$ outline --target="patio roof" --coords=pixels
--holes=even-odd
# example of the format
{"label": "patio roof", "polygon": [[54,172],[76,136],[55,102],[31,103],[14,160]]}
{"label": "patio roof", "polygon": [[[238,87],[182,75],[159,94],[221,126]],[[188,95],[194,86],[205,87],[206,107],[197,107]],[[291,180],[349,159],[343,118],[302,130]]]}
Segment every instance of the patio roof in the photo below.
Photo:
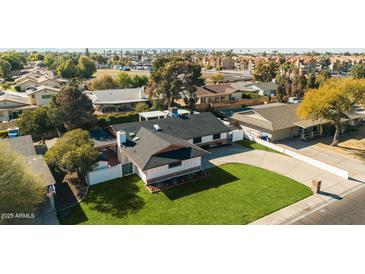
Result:
{"label": "patio roof", "polygon": [[160,117],[166,117],[168,114],[162,111],[148,111],[150,112],[145,112],[139,113],[140,116],[146,119]]}

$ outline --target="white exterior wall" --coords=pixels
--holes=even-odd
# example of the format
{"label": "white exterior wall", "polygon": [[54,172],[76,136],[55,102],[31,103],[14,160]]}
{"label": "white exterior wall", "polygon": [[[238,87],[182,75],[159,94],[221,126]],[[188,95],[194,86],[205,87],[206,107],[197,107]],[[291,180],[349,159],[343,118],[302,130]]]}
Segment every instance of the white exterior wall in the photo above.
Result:
{"label": "white exterior wall", "polygon": [[[201,157],[198,157],[194,158],[182,161],[182,162],[181,166],[173,167],[175,168],[170,168],[166,165],[146,170],[144,173],[146,177],[144,178],[147,180],[164,176],[174,173],[198,167],[200,168],[201,166]],[[143,173],[142,170],[141,173]],[[141,176],[140,177],[143,179]]]}
{"label": "white exterior wall", "polygon": [[37,105],[38,106],[42,106],[47,104],[51,99],[52,98],[46,98],[48,99],[42,98],[42,96],[47,95],[57,96],[57,92],[50,90],[43,90],[34,94],[34,100],[32,97],[32,103]]}
{"label": "white exterior wall", "polygon": [[116,166],[90,171],[87,174],[87,181],[89,185],[93,185],[107,181],[117,178],[123,177],[122,170],[122,165],[116,165]]}
{"label": "white exterior wall", "polygon": [[205,143],[213,141],[213,135],[208,135],[210,136],[203,136],[202,138],[202,142],[200,143]]}
{"label": "white exterior wall", "polygon": [[39,86],[40,85],[36,83],[31,81],[26,81],[28,82],[25,82],[19,85],[21,91],[24,91],[31,87]]}

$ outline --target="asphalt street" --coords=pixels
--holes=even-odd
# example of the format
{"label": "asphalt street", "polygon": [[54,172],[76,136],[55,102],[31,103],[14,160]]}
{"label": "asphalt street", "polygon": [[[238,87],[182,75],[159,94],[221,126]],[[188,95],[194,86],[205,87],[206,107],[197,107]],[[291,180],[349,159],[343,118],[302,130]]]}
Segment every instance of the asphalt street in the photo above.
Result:
{"label": "asphalt street", "polygon": [[300,225],[365,225],[365,186],[339,200],[335,201],[321,209],[308,215],[300,220],[293,224]]}

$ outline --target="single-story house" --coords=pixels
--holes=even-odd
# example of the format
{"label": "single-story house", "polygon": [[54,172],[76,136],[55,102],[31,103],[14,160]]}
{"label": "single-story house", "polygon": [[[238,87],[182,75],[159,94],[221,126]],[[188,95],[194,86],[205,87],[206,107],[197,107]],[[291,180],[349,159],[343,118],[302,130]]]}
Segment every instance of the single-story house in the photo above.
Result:
{"label": "single-story house", "polygon": [[30,88],[45,85],[45,86],[49,86],[55,88],[60,88],[61,86],[61,82],[63,82],[55,78],[50,78],[46,76],[42,76],[37,78],[30,76],[24,76],[24,77],[16,82],[15,86],[19,88],[20,91],[24,91]]}
{"label": "single-story house", "polygon": [[[261,137],[266,136],[271,141],[277,141],[283,139],[295,137],[299,137],[303,140],[311,139],[322,135],[323,133],[322,125],[328,124],[328,121],[324,120],[316,120],[318,121],[300,119],[296,111],[299,104],[292,104],[275,103],[251,107],[247,110],[241,112],[233,113],[232,120],[239,124],[246,134],[257,137]],[[344,124],[357,125],[361,120],[361,116],[357,114],[353,113],[351,114],[347,114],[347,118],[344,118],[340,121]]]}
{"label": "single-story house", "polygon": [[[102,182],[112,178],[120,177],[120,171],[123,175],[128,174],[136,174],[144,181],[146,185],[168,180],[179,177],[198,172],[202,170],[202,157],[208,153],[205,149],[212,147],[232,143],[232,138],[230,133],[233,129],[226,125],[210,113],[201,113],[178,117],[169,117],[157,120],[152,120],[114,125],[109,127],[109,132],[113,135],[115,139],[103,137],[93,143],[100,152],[105,152],[104,158],[108,161],[107,167],[103,169],[99,166],[88,174],[88,182]],[[117,159],[117,165],[113,158]],[[114,171],[117,173],[111,177]]]}
{"label": "single-story house", "polygon": [[198,104],[217,103],[225,103],[234,101],[242,99],[242,92],[234,88],[229,84],[209,84],[211,85],[207,85],[200,87],[198,87],[196,91],[196,103]]}
{"label": "single-story house", "polygon": [[41,85],[27,90],[26,93],[30,98],[31,103],[34,105],[41,106],[45,105],[50,101],[52,97],[56,96],[60,91],[62,89],[51,87],[52,86]]}
{"label": "single-story house", "polygon": [[51,211],[55,210],[55,200],[54,202],[55,187],[54,186],[56,182],[51,172],[42,155],[38,155],[34,146],[32,138],[30,135],[26,135],[12,138],[0,139],[0,143],[1,142],[7,143],[10,147],[24,158],[25,165],[30,168],[31,172],[36,175],[40,176],[43,180],[45,192],[45,199],[47,199],[47,209]]}
{"label": "single-story house", "polygon": [[189,142],[171,135],[165,134],[161,131],[152,130],[145,127],[140,127],[133,137],[123,131],[117,131],[118,150],[120,162],[126,164],[131,164],[133,172],[137,174],[146,184],[151,184],[187,174],[196,172],[201,170],[201,157],[208,152]]}
{"label": "single-story house", "polygon": [[106,112],[129,111],[134,109],[137,103],[143,102],[147,103],[149,101],[146,95],[143,87],[138,88],[118,89],[102,90],[98,90],[86,93],[93,103],[94,106],[97,111]]}
{"label": "single-story house", "polygon": [[276,90],[278,86],[278,84],[271,82],[253,82],[255,83],[240,84],[236,84],[236,86],[235,87],[242,91],[253,92],[254,92],[262,96],[264,96],[271,97],[276,95]]}
{"label": "single-story house", "polygon": [[14,119],[16,119],[18,116],[23,110],[32,109],[36,108],[38,106],[32,105],[30,98],[26,95],[27,94],[16,92],[0,91],[0,122],[7,121]]}

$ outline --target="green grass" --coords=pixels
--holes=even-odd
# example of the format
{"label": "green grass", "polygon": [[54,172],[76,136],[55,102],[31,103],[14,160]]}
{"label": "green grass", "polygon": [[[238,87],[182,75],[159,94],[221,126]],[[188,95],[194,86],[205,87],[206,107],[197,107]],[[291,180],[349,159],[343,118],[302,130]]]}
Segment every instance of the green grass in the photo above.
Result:
{"label": "green grass", "polygon": [[272,152],[281,154],[283,154],[277,151],[260,144],[256,143],[256,142],[245,139],[241,141],[237,141],[236,143],[240,145],[244,146],[248,148],[256,150],[260,150]]}
{"label": "green grass", "polygon": [[246,224],[309,196],[313,193],[309,188],[291,179],[264,169],[242,164],[232,163],[209,169],[209,177],[162,192],[151,194],[145,187],[140,179],[135,175],[114,180],[91,187],[86,199],[78,205],[65,212],[61,212],[60,217],[61,224],[192,224]]}

